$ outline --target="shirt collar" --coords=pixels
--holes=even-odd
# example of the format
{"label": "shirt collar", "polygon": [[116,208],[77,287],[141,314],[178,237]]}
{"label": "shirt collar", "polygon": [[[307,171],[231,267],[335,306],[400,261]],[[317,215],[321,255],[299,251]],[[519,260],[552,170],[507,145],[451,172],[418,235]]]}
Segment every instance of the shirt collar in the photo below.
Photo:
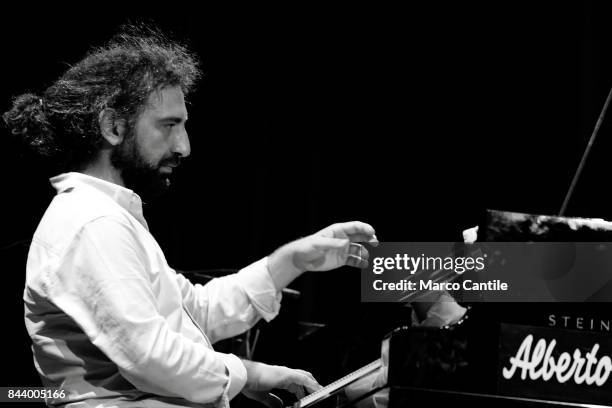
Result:
{"label": "shirt collar", "polygon": [[129,189],[114,183],[82,173],[76,172],[67,172],[50,178],[50,182],[59,194],[71,189],[84,187],[87,188],[92,188],[109,197],[126,210],[148,229],[146,222],[143,215],[141,198],[136,193]]}

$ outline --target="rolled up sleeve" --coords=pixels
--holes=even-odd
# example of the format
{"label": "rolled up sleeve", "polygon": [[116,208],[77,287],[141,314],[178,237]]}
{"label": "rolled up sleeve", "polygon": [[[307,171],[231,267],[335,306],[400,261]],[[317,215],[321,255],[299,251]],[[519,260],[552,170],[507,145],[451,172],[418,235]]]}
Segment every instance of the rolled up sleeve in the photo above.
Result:
{"label": "rolled up sleeve", "polygon": [[250,265],[238,272],[236,278],[240,283],[248,297],[260,316],[269,321],[276,317],[280,310],[281,292],[277,291],[267,267],[267,257]]}
{"label": "rolled up sleeve", "polygon": [[181,275],[177,274],[177,279],[185,304],[213,343],[220,340],[240,334],[252,327],[262,318],[270,322],[279,312],[280,308],[281,294],[276,288],[267,268],[267,258],[263,258],[234,274],[214,279],[205,285],[193,284]]}
{"label": "rolled up sleeve", "polygon": [[246,368],[240,359],[236,356],[232,354],[228,354],[218,353],[224,362],[229,374],[229,380],[226,391],[227,394],[230,400],[239,393],[246,384],[247,376]]}

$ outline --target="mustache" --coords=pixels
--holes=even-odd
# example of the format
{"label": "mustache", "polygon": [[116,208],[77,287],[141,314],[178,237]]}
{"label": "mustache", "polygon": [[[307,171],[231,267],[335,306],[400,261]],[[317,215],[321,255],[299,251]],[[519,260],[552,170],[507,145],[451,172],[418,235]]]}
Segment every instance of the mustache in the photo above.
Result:
{"label": "mustache", "polygon": [[172,156],[165,158],[164,158],[159,162],[158,167],[166,166],[177,167],[181,164],[181,157],[178,155],[174,156]]}

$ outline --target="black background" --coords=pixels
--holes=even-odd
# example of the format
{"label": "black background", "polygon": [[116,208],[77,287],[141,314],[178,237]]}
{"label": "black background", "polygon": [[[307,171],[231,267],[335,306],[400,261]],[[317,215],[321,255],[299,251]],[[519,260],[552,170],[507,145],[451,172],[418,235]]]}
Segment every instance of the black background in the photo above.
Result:
{"label": "black background", "polygon": [[[285,242],[313,232],[333,222],[358,219],[371,223],[383,241],[461,241],[461,230],[475,224],[484,208],[547,214],[557,213],[612,82],[612,27],[609,8],[597,3],[543,3],[448,4],[436,2],[399,8],[388,6],[298,6],[270,5],[194,8],[172,3],[156,10],[101,5],[88,11],[38,9],[4,14],[0,30],[3,40],[0,109],[8,110],[12,98],[26,91],[42,92],[69,64],[78,61],[92,44],[102,44],[128,19],[152,18],[160,27],[188,40],[201,57],[206,76],[191,99],[189,131],[193,154],[179,171],[171,194],[145,207],[145,214],[171,265],[178,269],[239,268],[266,255]],[[346,351],[365,345],[369,354],[376,354],[381,332],[408,318],[406,309],[392,305],[360,305],[358,272],[347,268],[333,273],[304,275],[291,286],[302,291],[302,298],[288,307],[296,319],[328,323],[329,336],[317,350],[283,346],[284,339],[272,335],[268,344],[281,344],[274,353],[262,346],[261,359],[301,365],[312,370],[324,383],[338,376],[346,365]],[[2,225],[4,346],[19,362],[1,375],[0,385],[29,385],[36,380],[23,324],[21,298],[24,280],[23,251],[53,193],[45,177],[31,161],[22,159],[2,129]],[[612,120],[605,120],[567,214],[612,219],[612,199],[609,189]]]}

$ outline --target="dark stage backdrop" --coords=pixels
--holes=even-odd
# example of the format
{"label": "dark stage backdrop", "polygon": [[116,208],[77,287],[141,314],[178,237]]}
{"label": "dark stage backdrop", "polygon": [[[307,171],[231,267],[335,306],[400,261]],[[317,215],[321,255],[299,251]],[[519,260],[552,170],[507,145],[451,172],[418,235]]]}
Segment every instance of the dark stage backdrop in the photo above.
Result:
{"label": "dark stage backdrop", "polygon": [[[551,214],[557,212],[612,81],[612,26],[607,19],[611,10],[591,3],[506,4],[412,6],[405,8],[343,6],[302,7],[270,6],[196,9],[172,4],[157,11],[98,10],[89,12],[30,10],[2,17],[2,73],[0,106],[5,112],[14,96],[27,91],[41,92],[70,64],[78,60],[92,44],[101,44],[127,19],[151,18],[161,27],[187,39],[202,58],[206,76],[191,99],[189,129],[193,153],[178,173],[171,194],[144,209],[151,227],[172,266],[182,270],[241,267],[268,254],[282,243],[316,231],[333,222],[357,219],[372,223],[382,241],[460,241],[461,230],[474,224],[484,208]],[[26,245],[53,193],[35,163],[21,158],[2,129],[2,209],[3,335],[4,351],[18,357],[19,363],[1,371],[0,385],[27,385],[34,372],[23,323],[21,299]],[[380,335],[391,326],[407,319],[406,309],[389,305],[360,305],[358,270],[344,269],[333,273],[304,275],[291,286],[302,291],[302,298],[289,307],[296,319],[329,324],[329,331],[337,334],[318,357],[288,347],[279,355],[262,349],[261,359],[279,360],[302,353],[302,361],[325,382],[340,372],[342,352],[367,343],[375,355]],[[612,218],[612,199],[609,184],[612,123],[611,117],[604,124],[567,215]],[[315,362],[327,359],[329,371]]]}

